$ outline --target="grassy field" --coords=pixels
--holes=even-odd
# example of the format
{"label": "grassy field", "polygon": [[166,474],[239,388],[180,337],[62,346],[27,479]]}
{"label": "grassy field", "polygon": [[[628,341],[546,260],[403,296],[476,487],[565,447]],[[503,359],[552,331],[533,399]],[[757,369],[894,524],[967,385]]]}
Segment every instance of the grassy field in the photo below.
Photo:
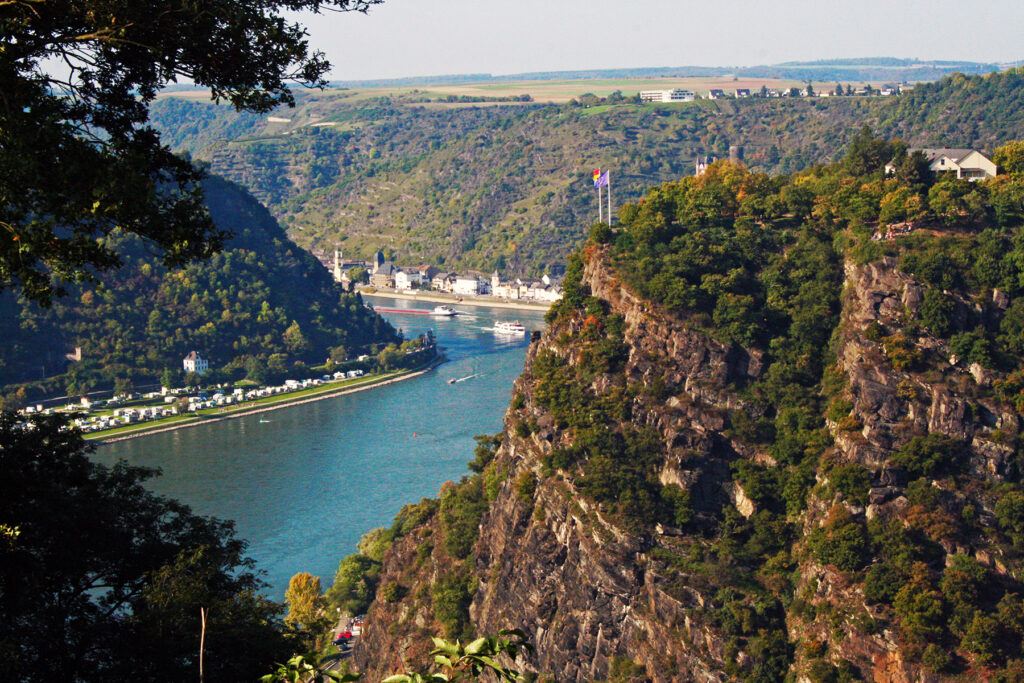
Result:
{"label": "grassy field", "polygon": [[[332,89],[310,95],[318,99],[340,97],[351,102],[386,96],[420,95],[433,98],[449,96],[492,97],[504,97],[529,94],[536,103],[563,103],[587,93],[603,97],[620,90],[625,96],[632,96],[643,90],[680,88],[691,90],[705,96],[710,89],[722,89],[728,92],[740,88],[759,90],[763,85],[771,89],[801,87],[805,84],[799,80],[739,78],[728,77],[706,78],[681,78],[594,79],[588,80],[555,80],[443,85]],[[208,93],[199,91],[167,93],[163,96],[199,100],[208,99]],[[836,84],[831,82],[814,82],[816,90],[832,90]],[[433,103],[432,107],[449,107],[472,106],[464,103]]]}

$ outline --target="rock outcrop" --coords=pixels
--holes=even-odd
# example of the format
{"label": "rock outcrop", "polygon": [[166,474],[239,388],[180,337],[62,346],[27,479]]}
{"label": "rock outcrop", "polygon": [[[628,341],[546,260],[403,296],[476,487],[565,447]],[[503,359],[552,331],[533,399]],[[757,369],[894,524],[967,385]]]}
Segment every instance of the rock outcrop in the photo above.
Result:
{"label": "rock outcrop", "polygon": [[[845,569],[821,559],[814,540],[840,522],[862,529],[872,520],[891,519],[930,538],[947,556],[932,563],[940,569],[956,555],[968,555],[1011,581],[1017,566],[992,540],[992,504],[980,491],[1003,480],[1014,469],[1018,415],[988,389],[993,379],[951,360],[943,341],[905,331],[922,303],[921,287],[889,258],[864,266],[846,263],[840,323],[834,338],[834,405],[850,405],[847,415],[827,421],[828,442],[805,506],[786,517],[796,534],[785,551],[748,577],[724,560],[713,530],[733,519],[752,521],[761,514],[759,493],[736,478],[736,463],[750,462],[769,474],[779,466],[766,443],[744,436],[739,419],[756,422],[765,410],[743,389],[763,378],[768,368],[766,352],[717,341],[697,321],[675,316],[636,295],[624,285],[600,250],[591,248],[585,259],[582,284],[624,322],[622,340],[628,353],[617,372],[583,373],[587,350],[566,340],[584,339],[588,328],[604,324],[583,310],[561,316],[529,350],[523,375],[516,382],[501,444],[483,477],[490,496],[471,555],[463,561],[443,552],[445,529],[438,512],[393,545],[386,558],[382,587],[402,584],[405,597],[377,601],[370,611],[355,662],[374,677],[403,667],[403,657],[423,655],[425,635],[444,631],[430,588],[459,566],[472,583],[464,605],[474,633],[517,627],[527,632],[537,651],[516,662],[521,669],[555,681],[599,681],[628,668],[634,680],[679,681],[773,680],[762,663],[776,656],[801,681],[831,680],[824,673],[853,671],[866,680],[895,683],[944,679],[941,665],[923,666],[921,651],[886,604],[865,598],[864,575],[877,559],[865,558]],[[574,445],[579,428],[562,424],[539,395],[538,358],[545,354],[577,370],[595,396],[623,395],[623,429],[649,429],[659,444],[656,481],[688,492],[690,519],[633,525],[585,491],[587,479],[558,464],[558,455]],[[944,435],[961,450],[974,491],[949,490],[949,480],[933,482],[940,495],[955,498],[981,521],[938,530],[940,514],[907,499],[911,473],[896,456],[914,437]],[[781,597],[777,603],[730,602],[727,586],[756,581]],[[862,499],[839,483],[840,473],[862,473],[870,483]],[[748,625],[775,618],[786,646]],[[917,359],[907,363],[892,360],[901,348]],[[966,654],[959,671],[975,671]]]}

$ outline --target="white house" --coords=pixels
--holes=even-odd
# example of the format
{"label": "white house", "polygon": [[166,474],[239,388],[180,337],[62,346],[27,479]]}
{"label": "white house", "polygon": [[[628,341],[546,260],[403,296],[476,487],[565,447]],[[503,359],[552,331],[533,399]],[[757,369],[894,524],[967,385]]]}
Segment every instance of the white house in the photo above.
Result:
{"label": "white house", "polygon": [[657,90],[639,91],[641,102],[656,102],[660,103],[675,102],[689,102],[694,101],[696,97],[694,92],[681,89],[674,89],[670,90]]}
{"label": "white house", "polygon": [[401,290],[406,290],[411,289],[414,285],[418,286],[422,285],[423,281],[420,271],[408,269],[400,269],[395,272],[395,288]]}
{"label": "white house", "polygon": [[458,276],[455,281],[452,288],[452,293],[459,295],[476,295],[480,293],[480,281],[474,276]]}
{"label": "white house", "polygon": [[[997,170],[996,165],[982,153],[975,150],[962,148],[909,148],[906,153],[922,152],[929,162],[929,168],[935,173],[954,172],[957,178],[975,181],[995,177]],[[886,175],[892,175],[895,171],[895,162],[891,162],[885,166]]]}
{"label": "white house", "polygon": [[209,370],[209,363],[207,359],[202,358],[198,351],[192,350],[183,360],[183,368],[186,373],[194,372],[198,375],[202,375]]}

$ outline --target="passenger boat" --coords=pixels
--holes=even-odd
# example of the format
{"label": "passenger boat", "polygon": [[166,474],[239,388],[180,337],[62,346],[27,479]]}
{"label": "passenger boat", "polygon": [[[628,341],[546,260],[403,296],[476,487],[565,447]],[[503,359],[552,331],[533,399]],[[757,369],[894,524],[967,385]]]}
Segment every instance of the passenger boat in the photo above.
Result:
{"label": "passenger boat", "polygon": [[500,321],[495,323],[493,330],[496,334],[511,335],[522,335],[526,333],[526,329],[519,320],[514,321]]}

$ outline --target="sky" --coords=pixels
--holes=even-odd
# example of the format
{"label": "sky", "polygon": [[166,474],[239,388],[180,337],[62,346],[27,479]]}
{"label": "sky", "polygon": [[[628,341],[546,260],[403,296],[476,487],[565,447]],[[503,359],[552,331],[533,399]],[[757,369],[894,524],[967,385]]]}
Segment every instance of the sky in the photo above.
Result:
{"label": "sky", "polygon": [[1012,61],[1023,58],[1024,3],[1019,0],[858,0],[850,3],[837,0],[590,0],[386,0],[366,14],[329,12],[319,15],[298,15],[309,30],[311,46],[326,53],[333,66],[331,80],[353,80],[467,73],[509,74],[534,71],[671,66],[748,66],[798,60],[880,56],[996,62]]}

